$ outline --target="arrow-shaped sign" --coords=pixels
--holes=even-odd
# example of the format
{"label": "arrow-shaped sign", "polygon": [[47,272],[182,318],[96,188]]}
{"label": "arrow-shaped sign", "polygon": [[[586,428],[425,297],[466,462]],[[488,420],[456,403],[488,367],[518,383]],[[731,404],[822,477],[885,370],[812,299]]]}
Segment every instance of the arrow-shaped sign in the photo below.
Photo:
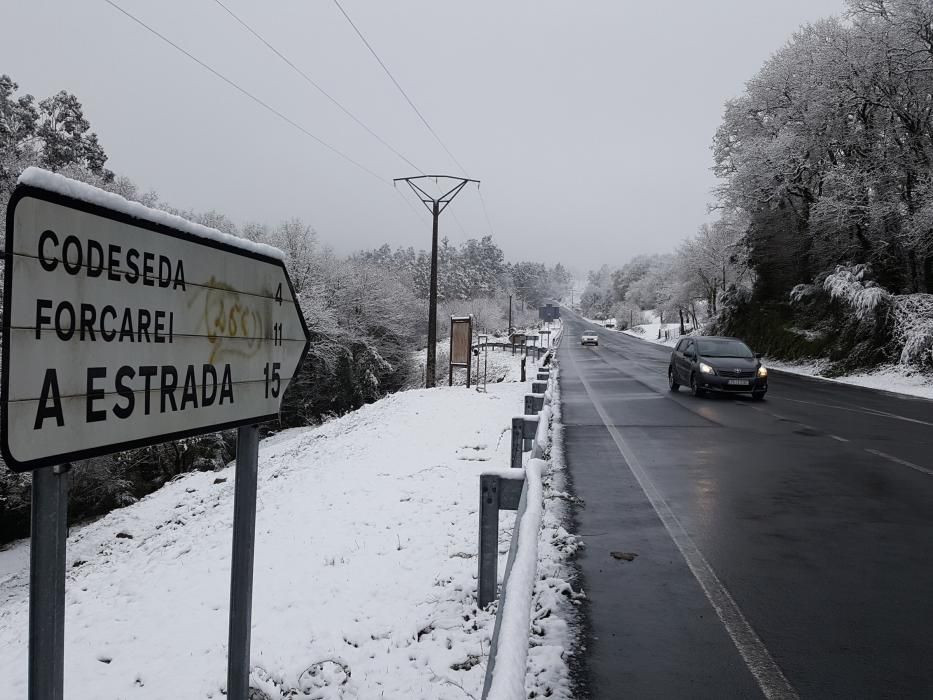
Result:
{"label": "arrow-shaped sign", "polygon": [[[308,349],[309,335],[282,260],[254,245],[139,206],[47,173],[30,185],[20,185],[11,198],[7,212],[2,365],[2,452],[9,467],[22,471],[275,418],[285,389]],[[80,199],[60,193],[59,181],[72,184]]]}

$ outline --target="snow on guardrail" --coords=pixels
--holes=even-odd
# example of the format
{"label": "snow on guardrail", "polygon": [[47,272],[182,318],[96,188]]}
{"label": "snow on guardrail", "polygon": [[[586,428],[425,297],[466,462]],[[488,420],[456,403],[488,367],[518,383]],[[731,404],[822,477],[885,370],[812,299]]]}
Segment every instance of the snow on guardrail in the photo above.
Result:
{"label": "snow on guardrail", "polygon": [[497,643],[491,681],[484,696],[490,700],[520,700],[526,697],[525,684],[529,631],[538,555],[538,541],[543,509],[543,492],[542,477],[547,465],[542,459],[530,459],[525,468],[525,484],[515,526],[516,531],[510,551],[499,606]]}
{"label": "snow on guardrail", "polygon": [[[538,547],[544,509],[544,477],[550,467],[544,459],[550,445],[552,387],[557,380],[557,370],[553,366],[548,379],[544,405],[538,417],[538,426],[533,442],[530,458],[524,468],[525,477],[504,575],[490,650],[487,672],[482,695],[483,700],[523,700],[528,696],[525,688],[529,650],[529,628],[531,621],[538,564]],[[552,355],[560,341],[560,332],[548,352]]]}

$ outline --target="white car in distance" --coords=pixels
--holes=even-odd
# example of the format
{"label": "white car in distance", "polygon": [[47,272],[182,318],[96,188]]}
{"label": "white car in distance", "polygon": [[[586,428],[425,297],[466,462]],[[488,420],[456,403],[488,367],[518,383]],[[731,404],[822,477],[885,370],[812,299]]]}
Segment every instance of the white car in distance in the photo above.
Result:
{"label": "white car in distance", "polygon": [[581,345],[587,345],[589,344],[598,346],[598,337],[596,333],[590,331],[583,334],[581,338]]}

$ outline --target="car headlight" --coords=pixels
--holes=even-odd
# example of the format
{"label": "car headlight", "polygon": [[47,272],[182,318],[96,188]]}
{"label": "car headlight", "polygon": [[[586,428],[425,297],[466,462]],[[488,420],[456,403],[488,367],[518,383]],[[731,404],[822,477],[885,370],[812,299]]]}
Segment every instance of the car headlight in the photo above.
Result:
{"label": "car headlight", "polygon": [[760,366],[757,371],[757,376],[760,378],[765,378],[768,376],[768,372],[766,367],[762,366]]}
{"label": "car headlight", "polygon": [[702,373],[709,374],[715,374],[714,368],[704,362],[699,362],[699,368]]}

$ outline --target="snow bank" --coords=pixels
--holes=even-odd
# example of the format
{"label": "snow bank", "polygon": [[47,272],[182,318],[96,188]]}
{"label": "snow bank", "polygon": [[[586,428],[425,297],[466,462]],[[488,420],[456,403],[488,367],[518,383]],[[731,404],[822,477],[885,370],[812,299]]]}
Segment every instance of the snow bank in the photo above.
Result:
{"label": "snow bank", "polygon": [[549,467],[543,478],[544,506],[538,552],[538,579],[536,583],[527,668],[526,686],[529,690],[529,697],[545,697],[562,700],[573,698],[568,660],[573,653],[586,651],[575,642],[583,619],[578,607],[585,598],[583,592],[572,588],[578,577],[572,559],[584,542],[566,530],[572,523],[571,504],[577,501],[567,490],[567,469],[564,448],[558,360],[557,374],[548,391],[552,393],[550,446],[547,452]]}
{"label": "snow bank", "polygon": [[[480,696],[493,624],[492,613],[476,608],[476,527],[479,472],[509,466],[509,423],[528,388],[527,383],[490,384],[486,394],[459,387],[401,392],[317,428],[288,430],[261,442],[256,534],[251,683],[269,698],[425,698],[455,700]],[[66,697],[102,699],[224,698],[234,472],[230,467],[219,472],[187,474],[133,505],[72,531],[68,541],[65,643]],[[28,617],[28,541],[0,553],[0,698],[26,697]],[[500,535],[504,542],[513,525],[513,515],[502,513]],[[527,616],[523,644],[528,645]]]}
{"label": "snow bank", "polygon": [[889,364],[881,366],[871,371],[831,378],[820,376],[830,363],[825,360],[815,360],[808,362],[791,363],[765,358],[764,364],[771,369],[816,378],[821,380],[848,384],[924,398],[933,399],[933,378],[928,374],[916,371],[902,365]]}
{"label": "snow bank", "polygon": [[19,184],[35,187],[122,213],[135,218],[181,230],[194,236],[221,243],[247,251],[283,260],[285,256],[281,250],[269,245],[250,241],[224,232],[189,221],[181,217],[128,200],[121,196],[37,167],[28,167],[20,176],[18,180]]}
{"label": "snow bank", "polygon": [[[532,456],[526,468],[528,480],[522,504],[520,526],[515,530],[509,551],[511,567],[500,604],[497,621],[497,651],[487,692],[483,697],[512,700],[528,697],[542,697],[568,699],[572,697],[568,658],[573,651],[573,629],[578,618],[574,606],[584,597],[567,582],[575,578],[570,561],[582,542],[563,527],[570,519],[564,503],[572,498],[565,490],[565,467],[560,419],[558,369],[555,365],[551,373],[547,395],[555,397],[555,402],[546,404],[540,415]],[[530,520],[526,517],[531,506],[535,507]],[[529,532],[536,533],[533,542]]]}

